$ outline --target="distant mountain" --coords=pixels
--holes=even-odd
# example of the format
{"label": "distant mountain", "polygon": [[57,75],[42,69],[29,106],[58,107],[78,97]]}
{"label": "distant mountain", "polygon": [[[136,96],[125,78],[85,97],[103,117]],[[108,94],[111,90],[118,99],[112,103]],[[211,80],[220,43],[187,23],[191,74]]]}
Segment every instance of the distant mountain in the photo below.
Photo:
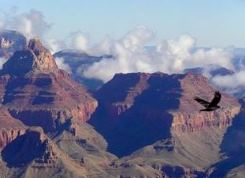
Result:
{"label": "distant mountain", "polygon": [[245,48],[234,48],[234,50],[233,48],[234,56],[245,56]]}
{"label": "distant mountain", "polygon": [[88,87],[88,89],[95,90],[102,86],[103,84],[103,82],[99,80],[95,79],[89,79],[84,76],[83,77],[83,72],[90,66],[96,62],[98,62],[104,59],[105,58],[109,58],[113,57],[110,55],[96,56],[92,56],[82,52],[73,50],[62,50],[64,51],[60,51],[54,54],[54,58],[55,56],[56,60],[60,60],[62,59],[64,60],[63,62],[69,65],[71,69],[71,75],[73,79],[84,85]]}
{"label": "distant mountain", "polygon": [[224,67],[220,66],[211,66],[210,64],[210,66],[206,68],[200,67],[192,68],[188,68],[184,70],[184,73],[190,73],[194,74],[205,75],[205,72],[209,72],[207,73],[209,74],[213,77],[218,76],[222,76],[231,75],[235,73],[235,72]]}
{"label": "distant mountain", "polygon": [[[98,62],[104,59],[105,58],[110,58],[114,57],[112,55],[92,56],[85,53],[74,50],[63,50],[54,54],[54,55],[59,61],[61,57],[62,58],[66,64],[70,65],[72,78],[88,87],[88,89],[95,90],[99,89],[103,84],[103,82],[97,79],[90,79],[83,76],[83,71],[96,62]],[[224,67],[216,65],[210,65],[206,67],[199,66],[201,67],[187,68],[182,72],[186,73],[191,72],[189,73],[198,74],[206,74],[204,73],[208,71],[213,76],[221,75],[222,76],[234,74],[234,71],[233,71]],[[243,48],[235,48],[230,52],[233,52],[233,57],[232,61],[235,67],[235,69],[233,70],[240,70],[245,67],[245,49]],[[145,48],[149,53],[153,53],[156,49],[155,48],[157,47],[153,46],[146,46]],[[193,52],[199,49],[208,50],[210,50],[210,48],[205,48],[201,47],[203,48],[196,48],[192,50]]]}
{"label": "distant mountain", "polygon": [[27,44],[27,41],[25,37],[20,33],[16,31],[8,30],[3,30],[5,31],[0,31],[0,57],[3,57],[8,58],[16,51],[21,50],[25,48]]}

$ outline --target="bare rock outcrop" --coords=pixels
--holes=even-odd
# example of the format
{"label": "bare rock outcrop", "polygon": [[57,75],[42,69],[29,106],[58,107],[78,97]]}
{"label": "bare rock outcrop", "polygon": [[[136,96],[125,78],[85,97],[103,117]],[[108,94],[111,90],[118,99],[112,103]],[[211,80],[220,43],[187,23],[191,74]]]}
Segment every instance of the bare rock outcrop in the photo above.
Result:
{"label": "bare rock outcrop", "polygon": [[24,128],[23,130],[21,129],[1,129],[0,132],[0,150],[1,150],[12,141],[19,136],[24,134],[25,132]]}
{"label": "bare rock outcrop", "polygon": [[211,101],[213,97],[213,94],[215,90],[212,86],[208,84],[208,80],[204,77],[200,75],[187,74],[180,82],[182,90],[182,96],[180,97],[180,101],[179,108],[176,112],[172,112],[173,116],[172,131],[173,132],[181,134],[183,132],[191,132],[198,131],[203,129],[212,127],[217,128],[226,128],[232,124],[233,119],[240,111],[240,105],[237,99],[226,94],[222,92],[222,97],[220,105],[222,108],[214,112],[198,112],[203,106],[193,100],[193,97],[198,96],[202,97],[207,100]]}
{"label": "bare rock outcrop", "polygon": [[67,119],[73,119],[81,123],[86,122],[97,107],[97,102],[87,91],[87,90],[70,78],[69,74],[62,70],[58,69],[54,59],[50,52],[42,45],[39,39],[31,39],[25,50],[17,51],[4,65],[0,77],[0,94],[1,104],[8,109],[13,117],[18,119],[28,126],[40,126],[47,132],[51,132],[56,130],[65,123]]}
{"label": "bare rock outcrop", "polygon": [[220,105],[222,109],[212,112],[199,112],[202,106],[194,100],[195,95],[207,100],[211,100],[216,89],[210,84],[206,78],[200,75],[189,74],[178,74],[170,75],[162,73],[155,73],[151,74],[141,73],[133,73],[131,74],[116,74],[113,79],[103,86],[98,92],[96,96],[99,103],[99,107],[93,117],[89,122],[109,141],[109,150],[120,156],[130,153],[142,147],[156,142],[157,140],[170,138],[185,133],[191,133],[213,128],[226,128],[231,125],[233,118],[240,112],[240,103],[233,97],[223,93]]}
{"label": "bare rock outcrop", "polygon": [[24,134],[18,136],[7,145],[2,151],[2,155],[3,159],[10,167],[14,166],[15,167],[24,166],[29,164],[34,161],[39,164],[43,164],[42,165],[54,163],[57,158],[57,154],[54,149],[54,144],[50,140],[43,132],[41,128],[36,128],[30,127],[32,128],[28,128]]}
{"label": "bare rock outcrop", "polygon": [[25,129],[26,127],[18,120],[17,120],[11,116],[7,109],[3,108],[0,108],[0,151],[8,144],[16,138],[21,135],[25,133]]}

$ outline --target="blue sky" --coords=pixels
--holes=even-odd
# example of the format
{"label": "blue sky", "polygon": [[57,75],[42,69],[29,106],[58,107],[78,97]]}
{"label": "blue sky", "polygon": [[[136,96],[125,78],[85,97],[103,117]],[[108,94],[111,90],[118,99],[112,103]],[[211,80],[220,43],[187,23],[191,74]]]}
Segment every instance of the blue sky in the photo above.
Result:
{"label": "blue sky", "polygon": [[52,28],[50,32],[51,37],[60,38],[78,30],[89,33],[92,39],[96,41],[102,39],[105,35],[109,35],[115,38],[119,38],[128,31],[139,25],[143,25],[153,30],[156,34],[157,38],[164,39],[168,39],[175,38],[183,34],[188,34],[198,39],[198,45],[203,46],[219,46],[221,47],[234,45],[240,47],[245,47],[245,0],[68,0],[0,0],[0,12],[7,12],[17,8],[18,13],[27,12],[31,9],[35,9],[41,11],[48,22],[52,24]]}

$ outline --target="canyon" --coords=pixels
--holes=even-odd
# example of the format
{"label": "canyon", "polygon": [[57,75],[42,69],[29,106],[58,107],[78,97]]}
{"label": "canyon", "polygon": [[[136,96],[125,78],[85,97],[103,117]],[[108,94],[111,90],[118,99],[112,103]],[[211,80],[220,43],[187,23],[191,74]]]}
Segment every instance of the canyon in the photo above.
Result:
{"label": "canyon", "polygon": [[245,146],[243,142],[245,137],[244,126],[244,103],[233,97],[221,91],[222,97],[220,104],[221,108],[212,112],[200,112],[202,106],[193,99],[197,96],[210,101],[217,89],[202,75],[189,72],[184,74],[146,73],[139,73],[117,74],[109,81],[96,91],[91,92],[85,87],[74,81],[68,73],[58,68],[53,55],[44,47],[39,39],[31,39],[22,49],[15,51],[3,66],[0,75],[0,176],[5,178],[20,177],[30,178],[35,177],[89,177],[93,178],[102,177],[136,177],[163,178],[186,177],[241,177],[245,175],[244,165],[245,161],[244,154]]}

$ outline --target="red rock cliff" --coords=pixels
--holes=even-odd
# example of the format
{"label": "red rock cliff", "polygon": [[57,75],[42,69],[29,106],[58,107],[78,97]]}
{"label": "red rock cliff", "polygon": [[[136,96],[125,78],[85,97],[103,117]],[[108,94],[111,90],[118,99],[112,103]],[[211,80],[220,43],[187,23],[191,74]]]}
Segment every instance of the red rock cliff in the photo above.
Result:
{"label": "red rock cliff", "polygon": [[224,93],[223,92],[220,104],[221,108],[214,112],[200,112],[198,111],[204,107],[193,100],[193,96],[198,96],[209,101],[211,101],[213,97],[215,90],[209,83],[208,85],[208,80],[204,77],[200,75],[187,74],[180,82],[182,90],[182,95],[180,98],[180,103],[179,108],[176,112],[172,112],[173,116],[172,131],[176,133],[197,131],[206,128],[213,127],[222,128],[226,128],[231,125],[233,118],[238,114],[240,110],[240,106],[239,102],[235,98]]}
{"label": "red rock cliff", "polygon": [[197,132],[207,128],[226,128],[232,123],[232,119],[239,113],[240,105],[236,99],[222,92],[222,98],[220,104],[221,108],[213,112],[198,112],[203,107],[194,100],[195,95],[210,101],[214,97],[215,88],[210,84],[206,78],[200,75],[186,74],[179,74],[171,75],[160,73],[147,74],[143,73],[134,73],[132,74],[118,74],[98,91],[97,96],[99,103],[99,107],[96,113],[90,122],[105,136],[109,143],[109,149],[117,155],[123,155],[142,147],[153,143],[158,140],[163,139],[170,138],[175,134],[180,134],[184,132]]}
{"label": "red rock cliff", "polygon": [[97,101],[80,85],[75,82],[70,78],[69,74],[62,70],[59,70],[52,55],[50,53],[41,43],[39,39],[31,39],[28,46],[25,50],[16,52],[4,65],[0,77],[0,96],[2,105],[8,109],[12,116],[20,120],[25,124],[29,126],[41,126],[46,132],[53,131],[65,123],[67,119],[73,119],[78,122],[82,123],[88,120],[97,106]]}
{"label": "red rock cliff", "polygon": [[13,118],[5,108],[0,108],[0,150],[2,150],[6,145],[12,141],[17,137],[25,133],[25,129],[26,127],[19,121]]}

